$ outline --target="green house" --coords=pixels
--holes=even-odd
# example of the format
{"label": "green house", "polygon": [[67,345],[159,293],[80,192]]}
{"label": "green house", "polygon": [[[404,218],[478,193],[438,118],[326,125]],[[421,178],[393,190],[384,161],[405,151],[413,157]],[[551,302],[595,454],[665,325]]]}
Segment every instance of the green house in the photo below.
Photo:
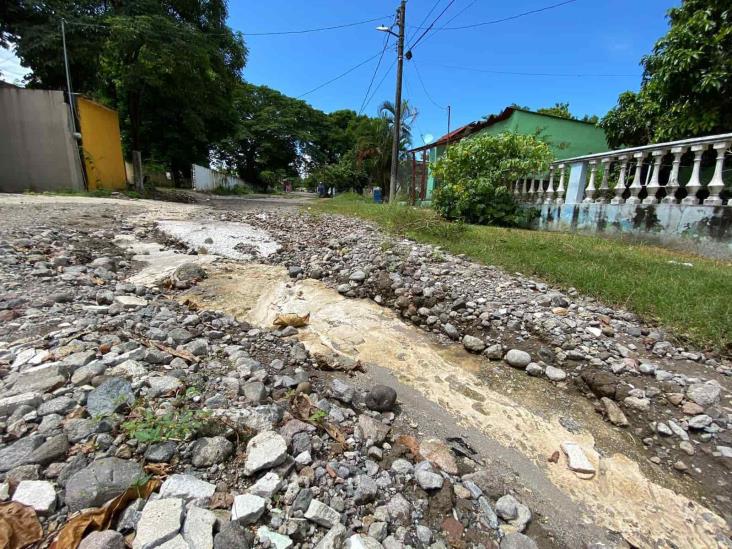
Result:
{"label": "green house", "polygon": [[[418,160],[424,158],[432,165],[444,152],[446,148],[462,139],[482,133],[498,134],[505,132],[513,132],[526,135],[538,135],[547,141],[556,159],[558,160],[607,151],[608,147],[604,130],[594,124],[530,111],[514,107],[508,107],[499,114],[489,116],[482,120],[470,123],[451,132],[432,143],[407,151]],[[435,184],[431,169],[429,170],[424,191],[420,193],[423,200],[429,201]]]}

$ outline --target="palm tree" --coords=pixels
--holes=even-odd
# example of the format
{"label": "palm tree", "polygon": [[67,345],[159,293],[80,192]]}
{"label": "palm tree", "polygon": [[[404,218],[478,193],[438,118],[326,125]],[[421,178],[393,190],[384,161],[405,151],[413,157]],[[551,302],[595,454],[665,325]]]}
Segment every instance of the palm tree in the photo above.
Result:
{"label": "palm tree", "polygon": [[[418,113],[417,109],[409,104],[407,100],[402,100],[399,148],[400,151],[406,151],[412,142],[411,125],[417,117]],[[396,112],[396,107],[394,103],[390,101],[384,101],[379,108],[379,115],[382,119],[386,120],[390,129],[390,135],[393,135],[393,128]]]}

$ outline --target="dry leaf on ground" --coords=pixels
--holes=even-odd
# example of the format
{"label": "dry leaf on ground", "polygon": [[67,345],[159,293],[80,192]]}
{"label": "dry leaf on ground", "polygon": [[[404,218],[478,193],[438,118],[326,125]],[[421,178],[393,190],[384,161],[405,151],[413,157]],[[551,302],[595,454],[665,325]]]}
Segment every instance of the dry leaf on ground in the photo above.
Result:
{"label": "dry leaf on ground", "polygon": [[0,547],[8,549],[20,549],[41,540],[43,536],[43,530],[41,525],[33,508],[14,502],[0,503]]}

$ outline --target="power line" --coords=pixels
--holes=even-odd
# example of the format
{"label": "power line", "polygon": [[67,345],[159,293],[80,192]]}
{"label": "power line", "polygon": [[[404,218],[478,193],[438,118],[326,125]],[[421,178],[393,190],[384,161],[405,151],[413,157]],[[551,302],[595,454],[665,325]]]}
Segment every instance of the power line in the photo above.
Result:
{"label": "power line", "polygon": [[377,52],[376,54],[368,58],[335,77],[321,84],[298,96],[297,95],[297,100],[324,87],[331,83],[336,81],[345,76],[379,56],[382,52]]}
{"label": "power line", "polygon": [[624,78],[628,77],[637,78],[639,75],[629,74],[609,74],[587,73],[559,73],[537,72],[502,71],[498,70],[475,68],[435,63],[432,66],[483,73],[522,76],[532,76],[555,77],[611,77]]}
{"label": "power line", "polygon": [[461,10],[448,20],[443,27],[438,28],[437,31],[443,30],[443,29],[463,13],[469,9],[471,7],[477,2],[477,0],[473,0]]}
{"label": "power line", "polygon": [[386,78],[390,73],[397,61],[393,60],[390,66],[389,66],[377,85],[369,98],[364,106],[365,109],[371,102],[382,85]]}
{"label": "power line", "polygon": [[441,110],[447,110],[447,108],[440,105],[433,99],[427,89],[426,85],[425,85],[420,72],[414,58],[412,58],[411,62],[417,74],[418,79],[425,94],[431,103]]}
{"label": "power line", "polygon": [[[231,32],[240,32],[245,36],[262,36],[285,35],[291,35],[311,33],[325,31],[334,30],[352,27],[382,20],[390,16],[383,16],[350,23],[315,28],[283,31],[255,32],[236,31],[232,27]],[[102,28],[109,29],[112,25],[108,23],[87,23],[75,21],[67,21],[66,25],[87,27],[94,28]],[[193,28],[189,30],[196,30],[204,33],[208,35],[228,35],[228,32],[215,33],[202,30],[202,29]]]}
{"label": "power line", "polygon": [[438,29],[439,30],[461,30],[496,24],[520,18],[526,16],[554,9],[578,1],[576,0],[563,0],[565,1],[524,12],[503,18],[469,25],[449,27],[445,26]]}
{"label": "power line", "polygon": [[385,51],[387,50],[391,34],[387,33],[385,39],[384,46],[382,50],[378,61],[363,99],[358,113],[360,115],[363,111],[367,98],[368,98],[376,76],[381,65]]}
{"label": "power line", "polygon": [[416,41],[411,44],[408,49],[410,51],[416,47],[416,46],[424,37],[434,26],[435,24],[453,4],[455,0],[451,0],[447,5],[442,11],[433,21],[419,37]]}
{"label": "power line", "polygon": [[415,31],[411,36],[408,41],[408,43],[411,42],[414,37],[417,33],[417,32],[425,23],[429,17],[439,4],[442,0],[436,0],[431,9],[429,10],[420,23],[418,27],[415,27]]}

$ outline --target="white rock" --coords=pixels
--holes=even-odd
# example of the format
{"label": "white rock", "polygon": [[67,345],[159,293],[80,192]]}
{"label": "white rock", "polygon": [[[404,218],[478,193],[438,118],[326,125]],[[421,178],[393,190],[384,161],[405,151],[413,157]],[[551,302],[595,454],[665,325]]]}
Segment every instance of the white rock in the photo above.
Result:
{"label": "white rock", "polygon": [[339,523],[340,523],[340,514],[332,508],[317,500],[312,500],[304,516],[308,519],[324,527],[330,528]]}
{"label": "white rock", "polygon": [[249,525],[255,523],[264,512],[266,507],[266,500],[259,496],[252,494],[245,494],[236,496],[233,503],[231,513],[231,520],[235,520],[244,525]]}
{"label": "white rock", "polygon": [[599,337],[602,335],[602,331],[600,328],[594,327],[587,327],[586,330],[588,333],[595,337]]}
{"label": "white rock", "polygon": [[571,470],[582,473],[595,474],[595,468],[589,460],[580,446],[576,443],[570,441],[561,443],[562,449],[566,455],[568,460],[568,466]]}
{"label": "white rock", "polygon": [[720,385],[715,381],[710,381],[705,383],[697,383],[690,386],[687,390],[686,395],[689,399],[703,407],[706,407],[715,405],[719,402],[721,391]]}
{"label": "white rock", "polygon": [[279,475],[273,472],[268,472],[251,487],[249,488],[248,493],[256,495],[262,498],[271,498],[273,494],[280,490],[283,485],[283,483]]}
{"label": "white rock", "polygon": [[478,353],[482,352],[486,347],[485,343],[479,338],[469,335],[465,335],[462,340],[463,345],[465,349],[471,352]]}
{"label": "white rock", "polygon": [[267,526],[262,526],[256,530],[259,538],[269,540],[270,544],[274,546],[275,549],[288,549],[293,546],[292,540],[287,536],[271,531]]}
{"label": "white rock", "polygon": [[274,431],[264,431],[252,438],[247,445],[247,455],[244,470],[245,475],[251,475],[260,470],[271,468],[280,464],[286,459],[287,453],[287,444],[283,437]]}
{"label": "white rock", "polygon": [[144,506],[138,525],[135,538],[133,542],[133,549],[151,549],[160,546],[166,542],[173,540],[179,533],[184,513],[184,501],[179,498],[165,498],[151,501]]}
{"label": "white rock", "polygon": [[213,532],[214,526],[216,522],[216,515],[211,511],[194,506],[188,510],[182,534],[185,540],[191,548],[200,549],[212,549],[214,537]]}
{"label": "white rock", "polygon": [[565,380],[567,376],[566,372],[563,370],[550,365],[548,365],[544,372],[546,376],[549,380],[557,382]]}
{"label": "white rock", "polygon": [[38,514],[45,515],[53,512],[56,506],[56,493],[52,483],[47,481],[33,480],[23,480],[18,485],[13,496],[12,501],[32,507]]}
{"label": "white rock", "polygon": [[215,485],[201,480],[192,475],[182,474],[174,474],[166,479],[161,488],[160,493],[161,498],[181,497],[187,500],[203,500],[207,501],[215,492]]}
{"label": "white rock", "polygon": [[122,306],[127,309],[133,309],[146,306],[148,303],[146,299],[140,297],[128,295],[123,295],[121,296],[116,296],[115,301]]}
{"label": "white rock", "polygon": [[346,542],[345,547],[347,549],[380,549],[383,547],[382,544],[372,537],[357,534],[353,534]]}

